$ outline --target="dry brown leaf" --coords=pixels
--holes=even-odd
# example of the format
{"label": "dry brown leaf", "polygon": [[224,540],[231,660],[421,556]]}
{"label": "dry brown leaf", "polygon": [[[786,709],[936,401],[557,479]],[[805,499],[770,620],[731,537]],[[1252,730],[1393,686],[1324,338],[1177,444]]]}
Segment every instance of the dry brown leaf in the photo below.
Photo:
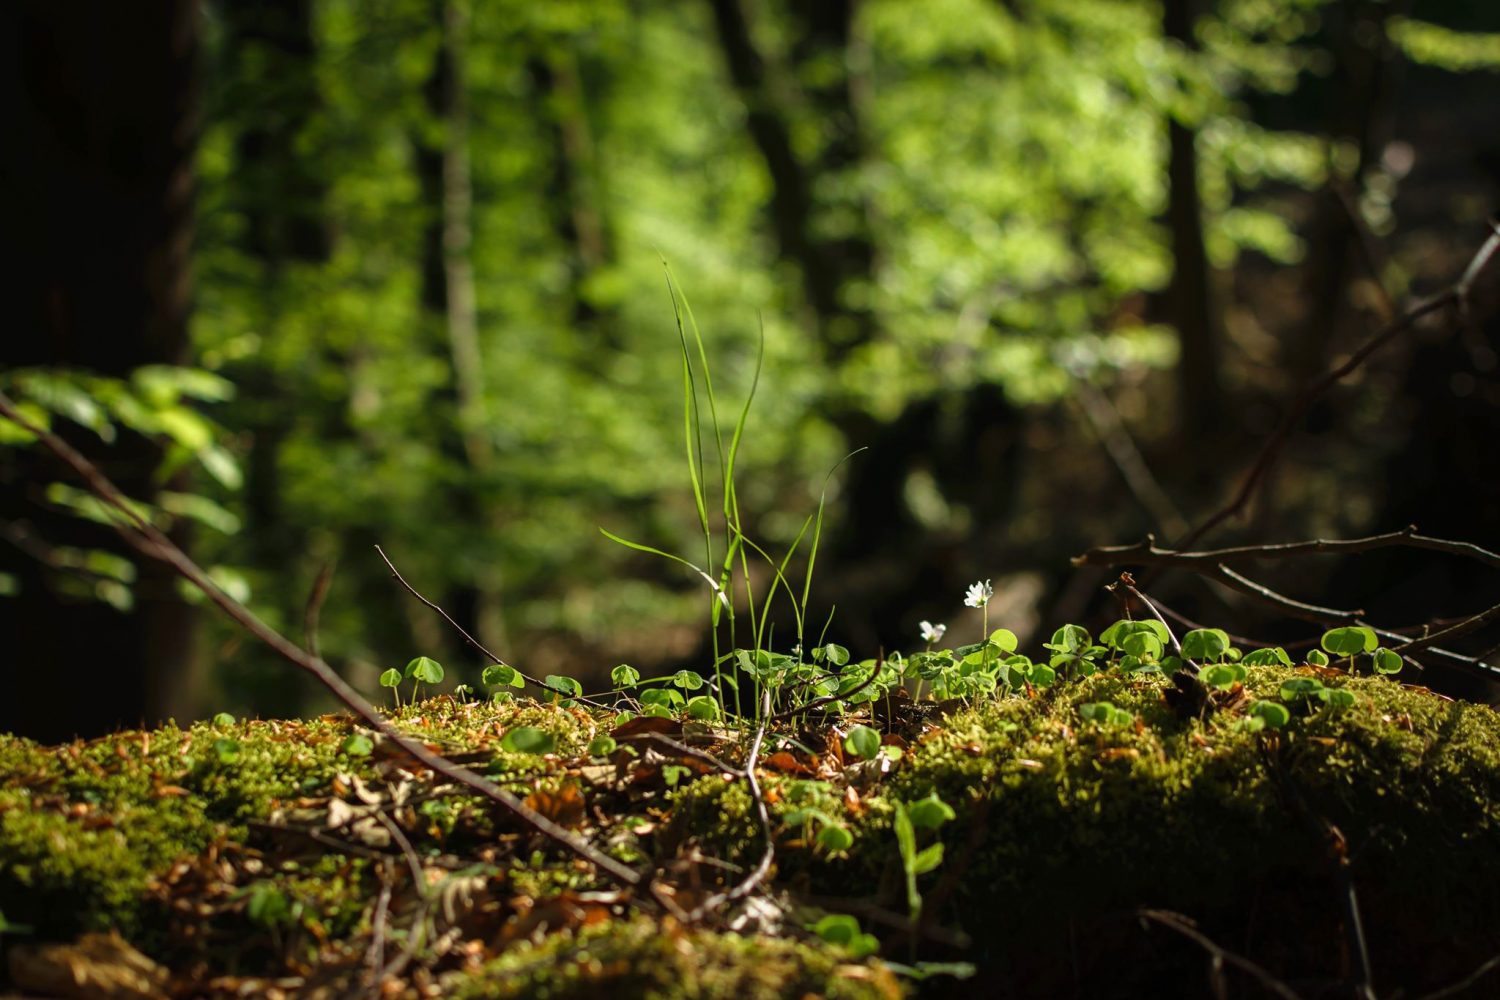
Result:
{"label": "dry brown leaf", "polygon": [[116,932],[83,934],[76,942],[13,946],[9,952],[9,973],[14,985],[22,991],[74,1000],[165,1000],[169,973],[117,935]]}
{"label": "dry brown leaf", "polygon": [[537,812],[556,823],[568,828],[576,828],[582,825],[586,817],[586,802],[576,781],[568,781],[555,791],[538,790],[527,796],[525,803]]}

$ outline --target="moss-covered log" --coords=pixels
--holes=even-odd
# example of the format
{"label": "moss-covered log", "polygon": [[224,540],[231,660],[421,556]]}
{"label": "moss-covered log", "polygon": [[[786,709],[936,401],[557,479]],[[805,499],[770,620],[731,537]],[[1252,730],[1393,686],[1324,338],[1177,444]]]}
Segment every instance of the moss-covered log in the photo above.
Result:
{"label": "moss-covered log", "polygon": [[[2,937],[21,978],[46,944],[113,929],[165,970],[170,989],[211,994],[255,983],[293,993],[334,995],[385,969],[394,990],[458,992],[462,995],[877,996],[955,988],[953,979],[898,979],[883,965],[804,931],[823,912],[855,912],[892,960],[971,961],[986,995],[1199,995],[1213,973],[1203,946],[1141,915],[1147,909],[1184,914],[1208,939],[1246,958],[1303,996],[1334,995],[1358,977],[1357,942],[1349,916],[1358,910],[1377,992],[1419,992],[1455,983],[1500,950],[1500,713],[1383,680],[1322,677],[1356,695],[1347,708],[1294,700],[1284,729],[1247,726],[1245,708],[1309,671],[1253,666],[1243,688],[1193,712],[1163,698],[1164,680],[1108,674],[934,714],[910,713],[890,740],[906,744],[898,760],[855,763],[825,749],[826,724],[769,745],[762,777],[778,842],[770,911],[751,935],[685,927],[631,910],[620,893],[483,803],[438,784],[342,717],[173,727],[53,748],[0,737],[0,913],[31,931]],[[643,742],[606,760],[585,750],[615,719],[576,708],[437,699],[398,712],[407,730],[532,797],[532,803],[631,864],[655,863],[688,904],[758,857],[764,842],[744,782]],[[897,807],[937,793],[957,814],[937,832],[917,829],[921,846],[943,840],[943,863],[918,879],[922,916],[914,932],[892,823]],[[549,755],[508,753],[501,737],[521,724],[547,730],[557,743]],[[733,762],[741,742],[690,728],[683,736]],[[840,850],[815,836],[824,824],[842,824],[853,840]],[[1079,708],[1108,702],[1119,711],[1105,723],[1086,719]],[[1221,973],[1235,992],[1254,981],[1230,968]]]}

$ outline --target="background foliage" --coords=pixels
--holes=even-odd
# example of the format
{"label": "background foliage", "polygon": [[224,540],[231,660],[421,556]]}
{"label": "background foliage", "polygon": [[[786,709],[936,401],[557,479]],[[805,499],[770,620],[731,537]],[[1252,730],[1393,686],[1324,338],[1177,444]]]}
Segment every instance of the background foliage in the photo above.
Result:
{"label": "background foliage", "polygon": [[[812,618],[839,607],[831,636],[861,649],[915,647],[918,620],[944,612],[968,580],[997,578],[996,619],[1020,631],[1085,615],[1101,580],[1067,571],[1065,557],[1093,543],[1180,532],[1221,497],[1292,391],[1381,319],[1381,285],[1398,295],[1448,282],[1484,234],[1500,149],[1487,122],[1500,60],[1500,24],[1487,3],[1354,0],[1060,0],[790,3],[411,0],[191,4],[166,28],[135,19],[124,30],[189,39],[195,140],[183,159],[195,194],[189,298],[179,347],[100,365],[87,345],[112,336],[105,323],[64,338],[51,326],[6,356],[5,388],[75,424],[159,443],[116,460],[143,471],[136,492],[193,529],[193,548],[274,625],[296,634],[314,577],[337,564],[320,629],[324,653],[370,691],[380,670],[426,652],[476,675],[481,664],[392,584],[372,548],[379,541],[413,582],[531,671],[600,679],[621,659],[653,669],[703,663],[705,594],[697,580],[604,540],[599,525],[677,553],[691,551],[695,521],[682,461],[681,373],[665,257],[710,343],[716,391],[739,405],[764,340],[764,370],[738,477],[747,530],[782,549],[815,506],[824,474],[850,449],[869,447],[832,481],[829,540]],[[1247,532],[1265,538],[1421,526],[1493,544],[1500,498],[1464,451],[1500,423],[1492,315],[1467,339],[1419,337],[1321,408]],[[5,450],[8,614],[102,596],[99,629],[176,598],[115,561],[109,536],[41,517],[19,500],[69,504],[19,439]],[[215,623],[179,616],[171,652],[127,638],[114,655],[68,668],[165,675],[104,715],[296,710],[307,695]],[[1314,578],[1332,597],[1397,603],[1414,622],[1472,583],[1393,562],[1363,574]],[[165,397],[152,423],[118,408],[135,367],[191,365],[200,388]],[[1136,441],[1163,491],[1127,490],[1099,437]],[[31,12],[25,28],[96,45],[105,27]],[[1187,586],[1165,599],[1222,621],[1250,613]],[[1420,489],[1424,461],[1453,478],[1447,498]],[[23,89],[61,69],[33,54],[20,70]],[[66,241],[46,260],[71,268]]]}

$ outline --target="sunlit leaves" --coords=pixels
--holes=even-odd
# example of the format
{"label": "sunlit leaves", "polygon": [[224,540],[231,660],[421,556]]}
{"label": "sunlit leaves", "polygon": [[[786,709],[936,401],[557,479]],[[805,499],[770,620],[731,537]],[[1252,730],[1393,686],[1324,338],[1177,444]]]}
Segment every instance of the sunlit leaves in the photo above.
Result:
{"label": "sunlit leaves", "polygon": [[445,675],[444,669],[440,663],[426,656],[419,656],[409,661],[404,671],[404,677],[419,682],[431,684],[441,683]]}
{"label": "sunlit leaves", "polygon": [[1372,652],[1378,647],[1378,637],[1371,628],[1360,626],[1347,626],[1326,631],[1319,642],[1322,648],[1330,654],[1337,656],[1353,656],[1361,653]]}
{"label": "sunlit leaves", "polygon": [[1196,629],[1188,632],[1183,636],[1181,642],[1182,656],[1187,659],[1203,661],[1216,661],[1223,658],[1232,646],[1227,633],[1220,629]]}
{"label": "sunlit leaves", "polygon": [[489,687],[500,687],[523,688],[525,684],[525,680],[515,668],[506,664],[491,664],[484,669],[481,676],[482,683]]}

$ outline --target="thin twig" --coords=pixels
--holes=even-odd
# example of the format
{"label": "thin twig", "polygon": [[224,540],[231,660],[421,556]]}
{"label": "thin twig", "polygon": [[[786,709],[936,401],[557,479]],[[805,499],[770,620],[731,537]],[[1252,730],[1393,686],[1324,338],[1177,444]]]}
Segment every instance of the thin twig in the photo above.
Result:
{"label": "thin twig", "polygon": [[1405,652],[1426,649],[1440,642],[1478,630],[1492,622],[1500,619],[1500,605],[1497,605],[1439,631],[1407,642],[1394,648],[1396,652]]}
{"label": "thin twig", "polygon": [[367,952],[366,959],[371,971],[371,981],[370,996],[375,1000],[383,996],[382,986],[385,979],[384,958],[386,925],[392,891],[391,880],[383,865],[380,869],[381,887],[371,919],[371,942]]}
{"label": "thin twig", "polygon": [[713,894],[687,915],[687,922],[692,923],[726,903],[741,899],[753,892],[766,877],[775,858],[775,847],[768,808],[756,774],[759,755],[770,720],[771,691],[768,686],[763,693],[761,720],[751,746],[744,771],[744,776],[754,804],[764,843],[762,856],[753,870],[736,885],[727,891]]}
{"label": "thin twig", "polygon": [[[1208,627],[1186,616],[1163,603],[1159,598],[1154,598],[1154,602],[1158,611],[1179,624],[1190,630],[1204,629]],[[1233,644],[1243,647],[1265,647],[1271,645],[1261,640],[1246,636],[1226,632]],[[1294,647],[1289,645],[1284,648],[1290,649]]]}
{"label": "thin twig", "polygon": [[1379,241],[1360,211],[1354,196],[1347,182],[1337,181],[1331,185],[1332,191],[1346,215],[1351,227],[1355,233],[1363,262],[1379,295],[1382,322],[1388,322],[1396,316],[1398,308],[1395,298],[1387,288],[1383,279],[1381,261],[1382,254]]}
{"label": "thin twig", "polygon": [[[374,548],[399,584],[416,599],[443,618],[465,641],[495,664],[510,667],[528,684],[553,694],[563,693],[539,679],[529,675],[510,664],[487,648],[466,630],[440,606],[426,597],[407,581],[378,543]],[[573,700],[604,709],[611,709],[609,705],[585,695],[568,696]]]}
{"label": "thin twig", "polygon": [[374,815],[391,836],[403,855],[413,879],[413,887],[419,896],[425,896],[427,887],[425,873],[420,860],[411,842],[395,821],[382,810],[376,808]]}
{"label": "thin twig", "polygon": [[1372,354],[1429,315],[1450,308],[1465,309],[1475,280],[1500,249],[1500,227],[1492,227],[1492,232],[1471,260],[1459,280],[1446,291],[1412,306],[1370,338],[1343,362],[1316,379],[1301,391],[1262,447],[1233,497],[1178,543],[1181,548],[1190,547],[1211,530],[1243,510],[1274,466],[1287,440],[1318,399],[1336,384],[1352,373]]}
{"label": "thin twig", "polygon": [[1446,998],[1465,994],[1467,990],[1485,976],[1500,968],[1500,954],[1484,962],[1469,975],[1462,980],[1451,985],[1424,995],[1416,1000],[1446,1000]]}
{"label": "thin twig", "polygon": [[1287,611],[1296,616],[1320,622],[1332,621],[1352,624],[1366,613],[1361,609],[1339,609],[1312,604],[1288,597],[1233,570],[1220,563],[1208,575],[1235,590]]}
{"label": "thin twig", "polygon": [[1151,471],[1119,413],[1107,396],[1083,375],[1075,373],[1073,381],[1074,391],[1069,398],[1074,400],[1135,498],[1161,529],[1176,537],[1190,527]]}
{"label": "thin twig", "polygon": [[1221,946],[1197,929],[1189,918],[1172,912],[1152,909],[1141,909],[1136,912],[1142,919],[1152,921],[1170,929],[1196,943],[1211,955],[1215,962],[1233,965],[1250,975],[1270,991],[1287,1000],[1301,1000],[1300,996],[1288,986],[1261,966],[1244,957]]}
{"label": "thin twig", "polygon": [[[7,395],[0,391],[0,414],[29,432],[81,477],[91,492],[123,517],[115,526],[125,540],[146,555],[165,562],[245,630],[285,660],[314,677],[345,706],[421,764],[504,808],[527,826],[592,865],[609,878],[627,888],[639,887],[644,880],[639,872],[594,848],[585,840],[529,807],[518,797],[484,777],[451,762],[401,733],[324,661],[308,654],[263,622],[243,605],[220,589],[182,549],[133,509],[125,495],[90,461],[61,438],[25,418]],[[652,883],[646,886],[659,903],[668,898]]]}
{"label": "thin twig", "polygon": [[1096,547],[1072,559],[1073,565],[1143,565],[1189,567],[1196,565],[1284,559],[1319,554],[1344,555],[1393,547],[1422,548],[1470,558],[1500,569],[1500,555],[1472,543],[1421,535],[1414,524],[1398,531],[1352,539],[1315,539],[1299,542],[1241,546],[1206,550],[1189,550],[1157,546],[1150,535],[1140,542],[1127,545]]}
{"label": "thin twig", "polygon": [[743,777],[745,772],[728,764],[717,757],[659,733],[645,733],[638,736],[627,737],[621,742],[632,742],[640,740],[648,740],[659,743],[670,748],[676,752],[699,760],[731,776]]}

